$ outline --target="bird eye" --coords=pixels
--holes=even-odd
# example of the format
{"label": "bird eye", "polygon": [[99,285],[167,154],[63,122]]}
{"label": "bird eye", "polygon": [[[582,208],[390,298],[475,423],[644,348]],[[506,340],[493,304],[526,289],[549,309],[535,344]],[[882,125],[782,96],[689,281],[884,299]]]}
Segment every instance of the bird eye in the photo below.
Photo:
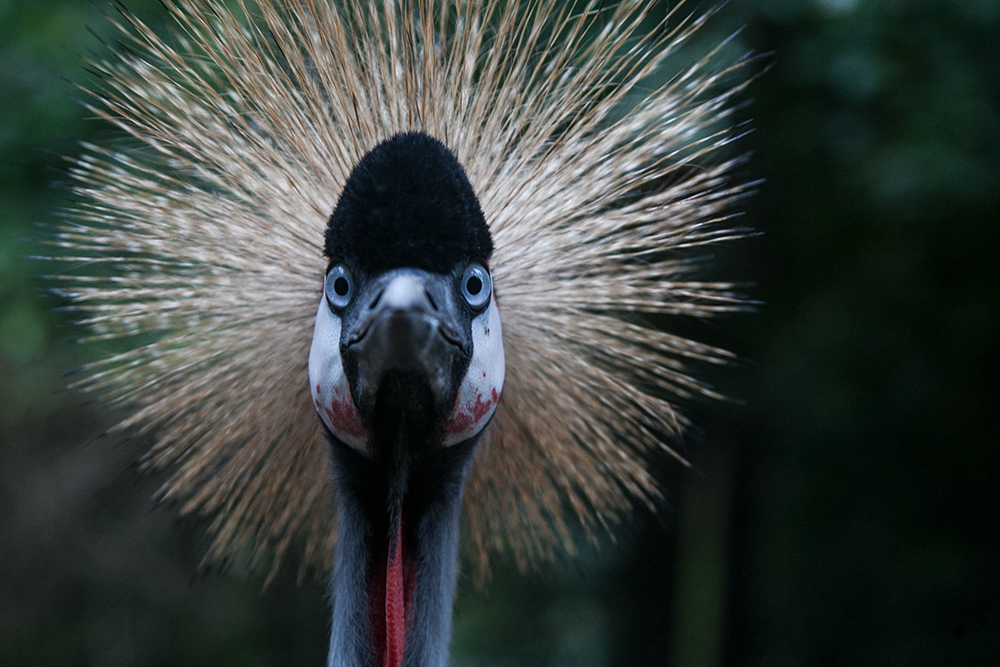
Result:
{"label": "bird eye", "polygon": [[492,283],[489,272],[480,264],[473,262],[463,272],[461,287],[463,296],[470,306],[477,309],[482,307],[490,300]]}
{"label": "bird eye", "polygon": [[327,274],[325,280],[325,292],[326,298],[331,307],[338,310],[346,307],[350,302],[353,296],[355,288],[354,282],[349,271],[344,264],[336,264]]}

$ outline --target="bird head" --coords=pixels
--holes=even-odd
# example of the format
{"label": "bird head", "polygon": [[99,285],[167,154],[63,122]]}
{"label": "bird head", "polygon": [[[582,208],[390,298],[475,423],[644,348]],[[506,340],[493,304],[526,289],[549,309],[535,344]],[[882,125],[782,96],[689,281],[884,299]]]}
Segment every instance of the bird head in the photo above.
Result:
{"label": "bird head", "polygon": [[415,447],[452,446],[479,435],[496,409],[504,381],[504,359],[500,317],[488,263],[494,247],[489,229],[464,170],[446,146],[424,134],[408,132],[381,143],[362,158],[349,177],[327,228],[325,250],[329,263],[315,325],[309,360],[310,385],[316,409],[332,436],[370,457],[383,453],[375,449],[395,436],[384,432],[387,424],[406,424],[408,441]]}

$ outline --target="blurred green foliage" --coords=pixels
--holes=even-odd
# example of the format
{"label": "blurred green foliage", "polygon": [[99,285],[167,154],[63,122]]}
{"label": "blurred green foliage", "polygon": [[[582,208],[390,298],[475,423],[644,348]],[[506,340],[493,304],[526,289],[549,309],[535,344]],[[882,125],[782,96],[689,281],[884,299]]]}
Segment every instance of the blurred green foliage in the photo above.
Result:
{"label": "blurred green foliage", "polygon": [[[688,405],[701,429],[683,443],[696,471],[664,464],[671,504],[658,519],[641,513],[615,546],[524,578],[501,566],[489,591],[478,592],[464,579],[456,616],[455,665],[1000,665],[1000,457],[995,430],[1000,317],[998,262],[1000,207],[1000,2],[993,0],[731,0],[711,22],[705,45],[744,26],[729,51],[769,53],[770,69],[753,84],[743,114],[756,129],[740,146],[755,153],[743,177],[765,179],[744,220],[763,235],[718,250],[713,275],[756,283],[750,292],[764,303],[757,314],[703,326],[694,333],[740,352],[747,366],[713,373],[715,384],[743,404]],[[0,665],[322,664],[327,623],[323,587],[284,576],[266,592],[237,566],[196,579],[203,527],[166,509],[149,510],[156,481],[138,475],[128,466],[144,443],[91,439],[110,423],[106,410],[60,388],[89,351],[62,343],[78,335],[42,277],[51,267],[34,259],[38,238],[54,225],[64,196],[56,184],[80,140],[107,140],[109,132],[73,99],[87,52],[104,48],[90,32],[112,34],[99,9],[81,0],[0,0],[0,563]],[[163,22],[163,9],[153,0],[128,0],[129,7],[147,20]]]}

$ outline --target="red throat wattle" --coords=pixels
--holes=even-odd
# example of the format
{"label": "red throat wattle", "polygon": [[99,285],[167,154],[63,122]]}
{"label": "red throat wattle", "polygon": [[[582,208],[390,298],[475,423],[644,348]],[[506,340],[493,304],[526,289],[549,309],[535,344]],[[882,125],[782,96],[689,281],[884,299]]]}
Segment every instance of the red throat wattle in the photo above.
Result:
{"label": "red throat wattle", "polygon": [[385,557],[376,571],[369,589],[369,609],[374,653],[381,657],[381,667],[401,667],[404,654],[408,612],[412,615],[409,605],[412,601],[413,575],[411,563],[407,560],[403,544],[402,521],[397,522],[396,538],[388,542]]}

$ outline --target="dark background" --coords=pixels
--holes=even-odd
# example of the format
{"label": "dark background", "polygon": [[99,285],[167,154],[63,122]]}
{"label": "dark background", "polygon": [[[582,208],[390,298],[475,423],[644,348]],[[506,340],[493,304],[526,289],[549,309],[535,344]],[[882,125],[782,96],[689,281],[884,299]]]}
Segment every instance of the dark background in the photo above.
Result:
{"label": "dark background", "polygon": [[[732,348],[745,360],[739,367],[704,372],[734,402],[685,405],[699,426],[680,444],[695,466],[663,465],[669,502],[656,517],[640,511],[614,543],[523,577],[501,562],[486,593],[462,578],[452,663],[457,666],[570,665],[1000,665],[1000,455],[997,448],[1000,182],[1000,2],[992,0],[732,0],[710,23],[704,45],[745,26],[726,54],[768,53],[739,113],[756,128],[739,146],[754,155],[742,178],[765,179],[740,220],[763,234],[716,250],[714,276],[754,283],[746,291],[762,303],[756,314],[682,327],[685,333]],[[238,564],[199,575],[205,526],[150,501],[159,480],[141,476],[133,463],[144,443],[95,438],[116,415],[66,390],[63,373],[102,352],[66,343],[79,333],[42,277],[52,266],[27,258],[39,249],[22,240],[55,223],[61,202],[62,156],[78,153],[78,140],[102,140],[110,132],[71,99],[87,52],[111,32],[97,9],[82,0],[0,0],[0,665],[323,665],[328,615],[321,583],[296,584],[293,567],[262,593],[262,578]],[[165,12],[152,0],[128,0],[137,14],[159,25]]]}

